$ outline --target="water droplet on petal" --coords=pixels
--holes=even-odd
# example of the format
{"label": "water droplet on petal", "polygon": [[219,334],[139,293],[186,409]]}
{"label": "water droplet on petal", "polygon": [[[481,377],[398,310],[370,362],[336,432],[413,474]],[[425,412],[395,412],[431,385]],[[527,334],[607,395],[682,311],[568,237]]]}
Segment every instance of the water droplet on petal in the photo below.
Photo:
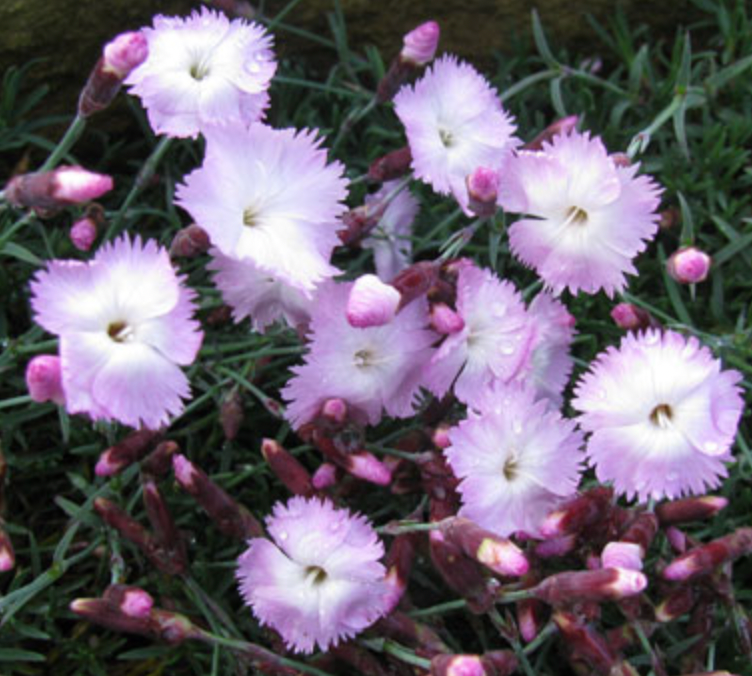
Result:
{"label": "water droplet on petal", "polygon": [[286,541],[287,540],[289,536],[287,532],[281,532],[279,535],[279,539],[282,541]]}

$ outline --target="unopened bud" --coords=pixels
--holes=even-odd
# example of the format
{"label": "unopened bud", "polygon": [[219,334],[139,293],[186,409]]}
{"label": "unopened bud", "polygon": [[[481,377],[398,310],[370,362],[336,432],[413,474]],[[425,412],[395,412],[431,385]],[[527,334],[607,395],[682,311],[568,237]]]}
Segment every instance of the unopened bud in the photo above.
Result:
{"label": "unopened bud", "polygon": [[242,396],[237,388],[232,388],[224,398],[220,406],[219,419],[225,438],[230,441],[236,438],[238,434],[243,421],[244,415]]}
{"label": "unopened bud", "polygon": [[77,249],[81,251],[88,251],[91,247],[96,239],[97,235],[97,226],[91,218],[85,217],[76,221],[72,226],[69,233],[70,240]]}
{"label": "unopened bud", "polygon": [[381,281],[376,275],[367,274],[358,278],[353,285],[349,296],[346,310],[348,323],[353,327],[362,328],[385,325],[393,319],[400,304],[400,293],[392,286]]}
{"label": "unopened bud", "polygon": [[285,485],[291,493],[308,497],[314,493],[310,475],[304,466],[275,440],[266,438],[262,440],[261,453],[278,479]]}
{"label": "unopened bud", "polygon": [[713,571],[718,566],[726,562],[735,560],[741,556],[752,552],[752,528],[741,528],[730,534],[706,544],[692,549],[676,559],[668,566],[664,570],[662,574],[665,579],[675,581],[685,581]]}
{"label": "unopened bud", "polygon": [[180,447],[173,441],[166,441],[158,444],[154,450],[142,461],[141,468],[144,474],[156,477],[160,477],[166,474],[172,468],[172,456],[180,451]]}
{"label": "unopened bud", "polygon": [[639,544],[627,542],[611,542],[606,545],[601,555],[601,561],[603,568],[618,568],[629,569],[638,571],[642,570],[643,565],[642,560],[643,554],[641,546]]}
{"label": "unopened bud", "polygon": [[235,501],[200,469],[188,460],[183,454],[173,455],[173,466],[176,480],[198,503],[215,523],[221,532],[239,540],[246,540],[253,537],[263,537],[263,530],[253,515]]}
{"label": "unopened bud", "polygon": [[314,473],[311,480],[313,487],[317,490],[322,491],[336,484],[339,470],[334,464],[327,462],[323,462]]}
{"label": "unopened bud", "polygon": [[552,617],[571,656],[577,660],[583,661],[591,668],[594,673],[603,674],[611,674],[613,669],[617,666],[617,661],[604,637],[599,634],[579,617],[572,613],[557,610]]}
{"label": "unopened bud", "polygon": [[720,496],[703,496],[676,500],[660,504],[656,509],[656,514],[662,525],[683,523],[711,518],[728,505],[728,500]]}
{"label": "unopened bud", "polygon": [[685,247],[673,253],[669,258],[666,265],[669,276],[677,282],[681,284],[685,284],[696,283],[704,281],[707,277],[712,261],[711,257],[706,253],[695,247]]}
{"label": "unopened bud", "polygon": [[594,523],[603,519],[605,515],[610,509],[613,492],[611,488],[599,487],[590,490],[566,503],[547,517],[541,525],[541,534],[547,538],[553,538],[564,534],[577,532]]}
{"label": "unopened bud", "polygon": [[615,324],[620,328],[630,331],[636,331],[646,329],[657,325],[654,318],[645,310],[630,303],[619,303],[612,309],[610,314]]}
{"label": "unopened bud", "polygon": [[655,617],[658,622],[665,623],[672,621],[685,614],[689,613],[695,602],[695,593],[690,585],[678,587],[671,594],[658,605],[655,610]]}
{"label": "unopened bud", "polygon": [[341,399],[336,398],[326,400],[322,407],[321,416],[333,422],[343,424],[347,418],[347,404]]}
{"label": "unopened bud", "polygon": [[540,627],[540,621],[539,617],[542,603],[536,599],[523,599],[517,603],[517,622],[520,634],[524,642],[528,643],[534,640],[538,636]]}
{"label": "unopened bud", "polygon": [[337,234],[341,242],[344,246],[355,247],[359,245],[364,238],[368,236],[377,225],[384,214],[387,204],[385,200],[377,200],[357,207],[345,213],[341,218],[344,228],[340,229]]}
{"label": "unopened bud", "polygon": [[433,262],[427,261],[420,261],[412,265],[398,273],[391,283],[398,291],[401,297],[401,307],[404,307],[417,298],[426,294],[430,288],[434,286],[438,278],[439,269]]}
{"label": "unopened bud", "polygon": [[385,582],[388,589],[386,606],[387,613],[396,608],[406,589],[412,567],[416,544],[416,533],[404,533],[396,536],[387,554],[385,563],[387,570]]}
{"label": "unopened bud", "polygon": [[529,563],[521,550],[510,541],[483,529],[472,521],[457,517],[448,521],[443,529],[448,540],[458,545],[464,553],[500,575],[517,577],[525,574],[529,568]]}
{"label": "unopened bud", "polygon": [[665,534],[668,541],[675,553],[679,554],[683,554],[687,551],[688,542],[687,535],[679,529],[673,526],[670,526],[665,529]]}
{"label": "unopened bud", "polygon": [[131,71],[145,61],[148,55],[148,44],[145,36],[139,32],[128,32],[118,36],[104,47],[102,55],[92,71],[80,95],[78,107],[78,112],[81,117],[87,117],[108,107],[119,91],[123,81]]}
{"label": "unopened bud", "polygon": [[650,546],[658,531],[658,518],[652,512],[643,512],[637,515],[622,534],[620,540],[625,543],[633,543],[639,545],[642,558],[645,557]]}
{"label": "unopened bud", "polygon": [[484,167],[480,167],[466,177],[466,184],[468,195],[468,209],[480,217],[488,217],[493,215],[497,210],[497,201],[499,182],[499,174],[494,170]]}
{"label": "unopened bud", "polygon": [[676,206],[670,207],[664,210],[659,213],[659,228],[663,230],[668,230],[673,228],[681,222],[681,212]]}
{"label": "unopened bud", "polygon": [[62,385],[62,374],[60,357],[51,355],[40,355],[33,358],[27,365],[25,376],[29,394],[34,401],[40,403],[51,401],[59,405],[65,405],[65,396]]}
{"label": "unopened bud", "polygon": [[211,241],[206,231],[194,223],[176,232],[169,249],[170,256],[174,258],[178,257],[193,258],[208,251],[211,245]]}
{"label": "unopened bud", "polygon": [[435,303],[431,305],[430,318],[430,322],[432,327],[439,333],[447,335],[461,331],[465,325],[464,321],[461,316],[447,305],[443,303]]}
{"label": "unopened bud", "polygon": [[126,591],[120,604],[121,610],[127,615],[138,618],[143,618],[149,616],[154,603],[153,598],[144,590],[137,588],[131,588]]}
{"label": "unopened bud", "polygon": [[578,538],[576,534],[569,534],[542,541],[535,546],[535,555],[541,558],[550,558],[566,556],[576,548]]}
{"label": "unopened bud", "polygon": [[431,659],[430,676],[489,676],[482,664],[480,656],[476,655],[436,655]]}
{"label": "unopened bud", "polygon": [[368,179],[374,182],[386,182],[400,178],[409,173],[411,169],[412,155],[409,146],[406,146],[397,150],[391,152],[373,161],[370,166],[368,172]]}
{"label": "unopened bud", "polygon": [[617,568],[604,568],[599,570],[589,571],[564,572],[550,576],[544,580],[531,591],[535,597],[551,605],[570,605],[578,602],[618,600],[641,593],[647,587],[647,579],[641,572]]}
{"label": "unopened bud", "polygon": [[14,568],[15,564],[15,553],[10,539],[1,520],[0,521],[0,572],[5,572]]}
{"label": "unopened bud", "polygon": [[439,424],[431,435],[431,439],[435,446],[440,449],[446,449],[451,445],[451,441],[449,435],[451,428],[448,424]]}
{"label": "unopened bud", "polygon": [[162,439],[162,433],[149,430],[139,430],[128,435],[122,440],[102,453],[95,467],[95,475],[100,476],[113,476],[140,459],[154,447]]}
{"label": "unopened bud", "polygon": [[400,53],[400,59],[418,66],[425,66],[433,60],[437,49],[440,36],[440,28],[438,23],[434,21],[429,21],[420,25],[405,35],[403,39],[403,47]]}
{"label": "unopened bud", "polygon": [[343,466],[349,473],[377,485],[386,486],[391,482],[392,476],[390,469],[383,463],[370,453],[365,451],[345,456],[347,459]]}
{"label": "unopened bud", "polygon": [[526,150],[541,150],[544,142],[550,143],[555,136],[562,134],[566,135],[576,128],[579,118],[575,114],[558,120],[550,125],[531,141],[522,147]]}
{"label": "unopened bud", "polygon": [[86,170],[78,166],[60,167],[53,171],[24,174],[12,178],[5,187],[5,197],[9,203],[18,208],[39,208],[43,210],[53,210],[95,199],[112,189],[113,182],[111,177]]}
{"label": "unopened bud", "polygon": [[156,541],[166,557],[171,561],[173,571],[177,574],[181,574],[189,567],[183,538],[178,530],[171,513],[153,478],[145,477],[143,483],[142,494],[148,518],[154,532]]}
{"label": "unopened bud", "polygon": [[628,154],[624,153],[614,153],[610,155],[610,156],[615,166],[623,168],[631,166],[632,161]]}

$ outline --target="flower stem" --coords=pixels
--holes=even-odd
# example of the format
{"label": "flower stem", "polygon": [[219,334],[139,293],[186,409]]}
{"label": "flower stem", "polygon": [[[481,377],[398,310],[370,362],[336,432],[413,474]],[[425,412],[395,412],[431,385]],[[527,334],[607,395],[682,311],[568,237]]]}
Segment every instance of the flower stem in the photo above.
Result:
{"label": "flower stem", "polygon": [[40,171],[48,171],[54,169],[68,152],[81,135],[86,125],[86,119],[78,114],[70,124],[63,137],[58,143],[40,169]]}

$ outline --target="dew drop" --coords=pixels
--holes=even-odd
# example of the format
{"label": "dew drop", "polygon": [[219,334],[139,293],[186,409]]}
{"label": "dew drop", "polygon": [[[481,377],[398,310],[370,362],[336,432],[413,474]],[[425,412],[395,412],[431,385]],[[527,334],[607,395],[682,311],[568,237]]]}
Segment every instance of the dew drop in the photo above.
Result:
{"label": "dew drop", "polygon": [[289,536],[287,532],[281,532],[279,535],[279,539],[282,541],[286,541],[287,540]]}
{"label": "dew drop", "polygon": [[702,449],[707,453],[715,453],[719,450],[719,446],[716,442],[707,442],[703,444]]}
{"label": "dew drop", "polygon": [[510,355],[514,353],[514,347],[510,345],[505,345],[500,348],[501,353],[506,355]]}

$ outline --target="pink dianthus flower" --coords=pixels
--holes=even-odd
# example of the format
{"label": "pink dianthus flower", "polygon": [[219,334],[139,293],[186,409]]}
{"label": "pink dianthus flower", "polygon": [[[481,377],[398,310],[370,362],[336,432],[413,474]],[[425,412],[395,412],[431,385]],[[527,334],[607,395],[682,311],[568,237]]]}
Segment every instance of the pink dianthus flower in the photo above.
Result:
{"label": "pink dianthus flower", "polygon": [[441,194],[452,194],[464,210],[468,210],[468,195],[465,178],[480,166],[498,170],[519,142],[513,135],[516,128],[511,117],[503,108],[497,93],[473,67],[449,54],[436,60],[414,87],[403,87],[395,97],[395,111],[405,127],[413,159],[412,164],[416,176]]}
{"label": "pink dianthus flower", "polygon": [[130,92],[141,98],[154,133],[177,137],[195,137],[211,124],[238,123],[248,125],[260,120],[269,102],[268,87],[276,69],[272,48],[273,41],[262,26],[239,19],[230,21],[224,14],[203,7],[186,18],[158,16],[154,18],[154,27],[142,29],[148,43],[148,58],[125,79]]}
{"label": "pink dianthus flower", "polygon": [[508,382],[515,378],[529,357],[533,336],[533,328],[520,295],[511,282],[501,280],[490,270],[481,269],[468,262],[460,267],[457,283],[456,313],[464,321],[464,327],[446,338],[426,368],[426,387],[439,397],[443,396],[454,383],[454,393],[460,401],[473,406],[483,395],[483,391],[495,381]]}
{"label": "pink dianthus flower", "polygon": [[194,292],[183,285],[183,278],[176,275],[166,250],[151,241],[131,240],[126,236],[100,248],[91,262],[51,261],[46,270],[38,272],[32,283],[32,303],[38,324],[59,337],[63,387],[68,413],[88,413],[94,419],[116,420],[126,425],[156,429],[183,410],[183,400],[190,397],[189,381],[179,367],[193,363],[203,338],[198,322],[192,319]]}
{"label": "pink dianthus flower", "polygon": [[659,216],[657,212],[661,190],[650,176],[635,176],[639,165],[617,166],[600,139],[574,131],[554,136],[550,143],[544,141],[541,152],[521,151],[505,165],[500,189],[500,203],[507,210],[530,216],[514,223],[509,230],[511,250],[524,264],[535,269],[546,285],[558,295],[567,287],[574,294],[581,290],[593,294],[602,288],[609,297],[626,286],[625,274],[637,274],[632,260],[657,233]]}
{"label": "pink dianthus flower", "polygon": [[385,579],[386,569],[379,561],[385,551],[376,533],[363,516],[351,514],[348,510],[335,508],[330,501],[313,498],[294,497],[285,505],[278,502],[266,523],[273,542],[262,538],[250,539],[248,549],[238,560],[237,576],[241,594],[262,625],[270,626],[280,634],[288,648],[297,652],[312,653],[315,647],[325,650],[360,633],[388,611],[388,589]]}
{"label": "pink dianthus flower", "polygon": [[577,384],[572,406],[581,412],[579,423],[584,430],[591,432],[586,452],[599,480],[613,482],[616,491],[629,497],[671,499],[688,494],[702,494],[719,485],[721,478],[727,476],[725,463],[732,459],[730,451],[744,404],[738,386],[741,376],[736,370],[721,370],[721,362],[694,337],[686,338],[676,332],[651,329],[643,333],[625,335],[618,349],[611,347],[599,355]]}
{"label": "pink dianthus flower", "polygon": [[216,127],[206,131],[207,146],[204,164],[185,178],[185,183],[177,187],[178,202],[208,234],[212,243],[223,255],[240,260],[249,260],[260,270],[310,295],[316,284],[339,271],[328,263],[333,250],[340,242],[337,232],[342,226],[338,218],[347,208],[342,203],[348,191],[343,166],[338,162],[327,163],[327,156],[314,131],[277,130],[257,123],[248,129],[234,126]]}
{"label": "pink dianthus flower", "polygon": [[425,328],[428,322],[426,300],[421,299],[411,302],[386,325],[355,329],[347,320],[346,309],[353,284],[328,282],[320,287],[312,305],[310,349],[302,366],[293,367],[294,376],[283,390],[282,395],[289,403],[286,414],[296,428],[313,418],[327,399],[340,398],[347,403],[356,419],[376,425],[382,417],[382,410],[392,417],[409,417],[414,413],[413,408],[425,365],[432,355],[431,345],[437,338],[436,334]]}
{"label": "pink dianthus flower", "polygon": [[518,530],[536,536],[545,517],[561,500],[576,492],[582,470],[582,434],[576,430],[574,422],[563,418],[545,399],[538,399],[532,388],[497,384],[484,389],[483,395],[476,403],[477,411],[469,410],[467,419],[448,432],[451,444],[444,452],[455,475],[461,480],[458,489],[462,498],[460,515],[501,536],[507,536]]}

